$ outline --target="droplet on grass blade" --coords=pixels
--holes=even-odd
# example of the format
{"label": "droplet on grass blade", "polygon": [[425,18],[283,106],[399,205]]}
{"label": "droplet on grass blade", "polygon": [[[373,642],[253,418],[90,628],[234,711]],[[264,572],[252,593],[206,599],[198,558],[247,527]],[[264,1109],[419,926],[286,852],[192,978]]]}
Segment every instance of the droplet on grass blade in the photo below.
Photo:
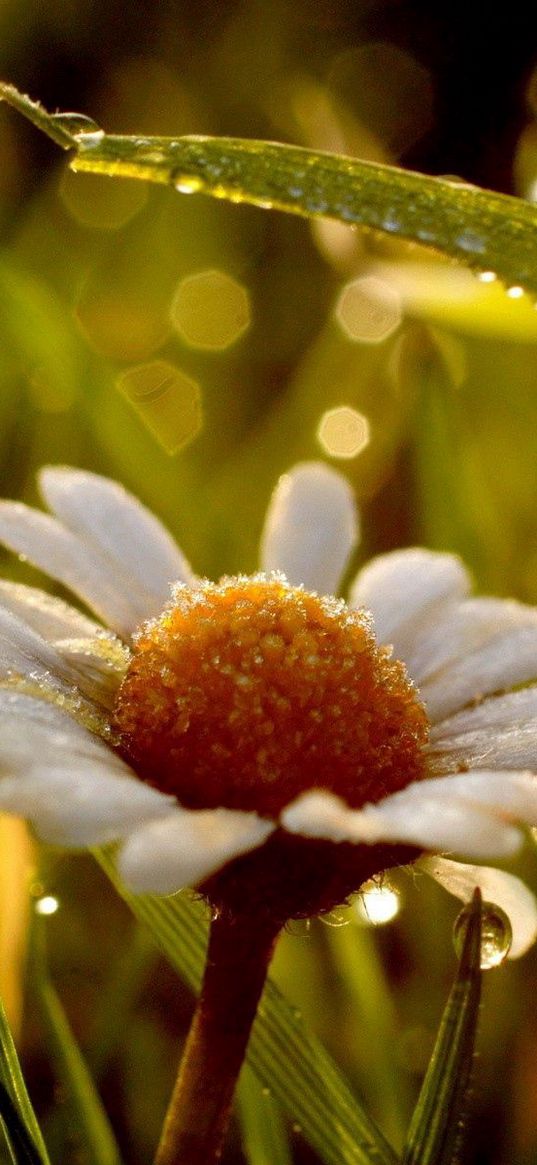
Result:
{"label": "droplet on grass blade", "polygon": [[[500,965],[504,962],[508,955],[512,944],[512,930],[510,921],[506,913],[498,906],[489,902],[483,902],[482,912],[481,958],[480,965],[484,971]],[[472,909],[467,905],[459,914],[455,922],[453,930],[453,940],[456,952],[460,956],[463,947],[467,924]]]}
{"label": "droplet on grass blade", "polygon": [[66,131],[75,139],[91,137],[97,142],[104,138],[104,132],[97,124],[94,120],[84,115],[76,113],[60,113],[49,115],[49,120],[55,125]]}

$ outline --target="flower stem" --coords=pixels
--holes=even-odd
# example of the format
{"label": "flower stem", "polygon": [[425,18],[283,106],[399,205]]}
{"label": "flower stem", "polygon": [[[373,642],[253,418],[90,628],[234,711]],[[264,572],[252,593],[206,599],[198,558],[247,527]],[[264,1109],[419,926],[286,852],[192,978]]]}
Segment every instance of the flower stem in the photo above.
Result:
{"label": "flower stem", "polygon": [[211,925],[204,981],[163,1128],[154,1165],[211,1165],[219,1160],[231,1110],[235,1085],[244,1057],[252,1025],[263,988],[271,955],[281,924],[268,914],[230,913],[218,914]]}

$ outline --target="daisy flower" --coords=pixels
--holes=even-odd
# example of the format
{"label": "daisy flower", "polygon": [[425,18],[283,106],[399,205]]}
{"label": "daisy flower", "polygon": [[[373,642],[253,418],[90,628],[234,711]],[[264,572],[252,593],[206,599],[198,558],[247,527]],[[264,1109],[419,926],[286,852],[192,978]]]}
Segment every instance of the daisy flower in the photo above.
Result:
{"label": "daisy flower", "polygon": [[[119,872],[131,890],[170,894],[187,885],[197,887],[213,906],[213,926],[204,991],[157,1162],[212,1160],[218,1156],[231,1095],[275,938],[284,921],[329,910],[374,874],[428,853],[424,867],[464,901],[476,886],[510,915],[514,933],[512,954],[521,954],[536,937],[535,899],[516,878],[496,870],[451,859],[504,860],[521,848],[525,826],[537,825],[537,685],[537,611],[517,602],[472,597],[469,575],[457,557],[416,548],[386,554],[365,565],[351,585],[347,603],[334,597],[357,540],[357,519],[351,488],[342,476],[324,464],[305,463],[281,478],[271,499],[261,540],[261,573],[209,582],[195,576],[178,546],[153,515],[118,485],[89,472],[47,467],[39,479],[48,514],[11,501],[0,502],[0,542],[72,591],[100,621],[37,589],[5,581],[0,584],[0,810],[26,817],[45,841],[77,848],[117,842]],[[205,1039],[209,996],[234,1020],[224,1039]],[[202,1110],[215,1118],[193,1144],[189,1121],[199,1105],[200,1071],[205,1083]],[[200,1070],[199,1046],[212,1044]]]}
{"label": "daisy flower", "polygon": [[[351,585],[347,604],[333,598],[357,540],[357,515],[347,480],[323,463],[298,465],[279,481],[270,503],[261,540],[261,575],[224,579],[217,585],[196,578],[180,549],[154,516],[117,484],[92,473],[63,467],[46,468],[39,477],[42,495],[53,516],[12,501],[0,502],[0,541],[73,592],[101,621],[97,624],[74,607],[35,588],[0,581],[0,809],[27,817],[43,840],[76,848],[120,841],[119,868],[131,889],[166,894],[201,883],[238,857],[285,833],[364,848],[398,844],[481,860],[510,857],[522,844],[521,824],[537,825],[537,687],[524,686],[537,677],[537,611],[517,602],[470,596],[470,577],[458,557],[414,548],[382,555],[364,567]],[[464,899],[478,882],[486,896],[507,905],[515,924],[515,954],[531,941],[535,919],[530,896],[509,877],[485,868],[429,860],[428,869]]]}

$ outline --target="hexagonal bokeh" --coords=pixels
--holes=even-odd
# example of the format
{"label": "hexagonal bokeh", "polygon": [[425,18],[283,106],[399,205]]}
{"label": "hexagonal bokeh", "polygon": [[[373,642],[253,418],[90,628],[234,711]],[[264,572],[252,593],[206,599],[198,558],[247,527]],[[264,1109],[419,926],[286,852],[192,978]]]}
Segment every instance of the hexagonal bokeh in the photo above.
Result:
{"label": "hexagonal bokeh", "polygon": [[345,285],[340,294],[334,310],[335,319],[349,340],[366,343],[379,343],[389,338],[401,323],[403,313],[400,292],[386,281],[373,276],[363,276]]}
{"label": "hexagonal bokeh", "polygon": [[174,296],[170,311],[172,325],[187,345],[203,350],[222,351],[235,344],[250,326],[251,318],[250,298],[246,289],[231,276],[220,270],[205,270],[181,279]]}
{"label": "hexagonal bokeh", "polygon": [[168,453],[175,454],[195,437],[203,427],[203,415],[200,385],[175,366],[165,360],[156,360],[129,368],[118,377],[117,386],[129,401],[150,431]]}
{"label": "hexagonal bokeh", "polygon": [[317,432],[319,442],[326,453],[332,457],[349,459],[355,457],[370,443],[370,425],[367,417],[351,406],[341,406],[326,411],[321,418]]}

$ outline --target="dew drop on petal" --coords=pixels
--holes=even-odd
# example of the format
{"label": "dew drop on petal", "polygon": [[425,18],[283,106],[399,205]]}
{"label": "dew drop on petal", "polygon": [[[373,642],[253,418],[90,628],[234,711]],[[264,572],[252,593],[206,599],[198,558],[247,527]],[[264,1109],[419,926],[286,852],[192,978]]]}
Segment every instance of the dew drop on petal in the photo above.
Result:
{"label": "dew drop on petal", "polygon": [[[508,956],[512,943],[512,929],[510,921],[506,913],[498,906],[489,902],[483,902],[482,911],[481,968],[487,970],[502,964]],[[455,922],[453,930],[453,940],[456,952],[460,956],[464,942],[467,924],[471,911],[471,906],[466,906],[459,914]]]}

